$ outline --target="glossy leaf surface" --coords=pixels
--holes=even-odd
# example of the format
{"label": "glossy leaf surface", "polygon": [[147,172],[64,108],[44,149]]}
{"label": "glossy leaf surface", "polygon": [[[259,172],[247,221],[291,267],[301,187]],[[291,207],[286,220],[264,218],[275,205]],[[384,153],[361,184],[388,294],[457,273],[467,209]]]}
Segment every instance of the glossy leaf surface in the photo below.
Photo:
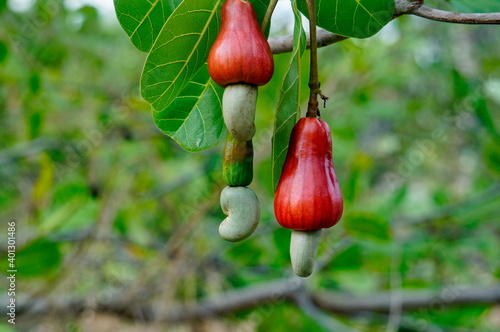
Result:
{"label": "glossy leaf surface", "polygon": [[210,48],[218,32],[218,13],[217,9],[222,0],[184,0],[168,19],[156,41],[145,63],[141,83],[141,90],[143,98],[151,104],[155,110],[160,111],[167,107],[185,87],[200,68],[205,63]]}
{"label": "glossy leaf surface", "polygon": [[182,0],[157,0],[153,1],[143,0],[114,0],[114,4],[117,17],[122,27],[129,37],[135,47],[144,52],[149,52],[153,46],[154,42],[165,22]]}
{"label": "glossy leaf surface", "polygon": [[223,90],[211,80],[208,74],[206,66],[203,66],[193,79],[189,82],[178,96],[165,108],[159,111],[153,109],[153,116],[155,123],[161,131],[174,139],[180,146],[189,151],[195,152],[207,149],[215,145],[219,142],[226,136],[227,132],[222,118],[221,107],[222,94]]}
{"label": "glossy leaf surface", "polygon": [[297,2],[293,0],[292,5],[294,12],[295,21],[294,28],[294,44],[292,53],[288,67],[281,88],[274,124],[274,131],[272,145],[272,163],[273,181],[274,189],[276,189],[283,165],[287,153],[290,134],[299,116],[300,110],[300,85],[299,78],[301,66],[300,60],[303,55],[306,48],[306,38],[305,33],[302,27],[302,22],[300,14],[297,9]]}
{"label": "glossy leaf surface", "polygon": [[[387,24],[391,21],[394,11],[394,0],[316,0],[317,25],[329,31],[340,35],[357,38],[366,38],[375,34]],[[308,17],[305,1],[299,1],[299,10]]]}

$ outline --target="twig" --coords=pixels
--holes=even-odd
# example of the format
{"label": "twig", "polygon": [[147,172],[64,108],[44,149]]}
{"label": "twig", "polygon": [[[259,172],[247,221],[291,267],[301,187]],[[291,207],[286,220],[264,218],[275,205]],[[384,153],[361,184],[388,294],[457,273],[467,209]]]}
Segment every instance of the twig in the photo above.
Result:
{"label": "twig", "polygon": [[312,301],[309,295],[304,289],[300,289],[293,297],[296,304],[301,308],[303,312],[311,317],[317,323],[321,325],[326,329],[330,331],[343,332],[360,332],[357,330],[352,328],[333,318],[320,310]]}
{"label": "twig", "polygon": [[[463,24],[500,24],[500,12],[488,13],[458,13],[433,9],[424,5],[422,0],[411,1],[405,0],[395,0],[395,9],[393,19],[405,14],[409,14],[436,21]],[[272,37],[268,39],[272,52],[276,54],[291,52],[293,48],[293,36],[285,36],[281,37]],[[323,47],[348,39],[348,37],[342,36],[320,29],[319,28],[316,43],[317,47]],[[310,41],[308,38],[308,49],[310,46]]]}
{"label": "twig", "polygon": [[[171,322],[190,321],[196,319],[203,319],[236,312],[245,309],[257,307],[264,303],[276,305],[283,301],[294,301],[294,296],[302,286],[302,281],[298,278],[291,279],[280,279],[263,284],[248,287],[231,291],[193,303],[174,303],[168,314],[157,312],[157,306],[143,305],[140,301],[126,304],[115,299],[105,302],[99,302],[94,305],[97,311],[113,313],[127,318],[136,317],[137,311],[141,313],[146,321],[156,321]],[[402,292],[401,303],[403,310],[407,310],[425,307],[430,308],[469,304],[490,304],[500,302],[500,285],[486,287],[457,287],[453,300],[449,298],[449,287],[442,290],[423,290]],[[357,297],[336,292],[321,290],[307,294],[308,296],[317,307],[333,313],[354,314],[369,311],[389,313],[391,304],[391,292],[383,292],[369,296]],[[85,308],[86,300],[84,299],[66,301],[62,300],[50,302],[45,299],[38,298],[22,301],[18,308],[17,312],[20,317],[27,312],[32,315],[42,315],[49,312],[69,314],[78,314]],[[2,314],[6,311],[4,307]]]}
{"label": "twig", "polygon": [[[450,289],[446,289],[435,291],[431,290],[405,291],[401,291],[401,305],[404,310],[416,309],[421,307],[461,305],[465,304],[494,303],[500,301],[500,285],[489,287],[459,287],[456,292],[455,296],[452,301],[448,298],[443,298],[443,294],[447,294]],[[318,306],[328,311],[349,313],[366,311],[389,312],[391,300],[391,292],[386,292],[364,297],[349,297],[324,291],[313,294],[312,299]]]}
{"label": "twig", "polygon": [[306,116],[315,118],[319,116],[318,95],[321,94],[318,70],[317,45],[317,34],[315,0],[307,0],[307,7],[309,16],[310,38],[310,73],[308,87],[309,85],[310,93],[307,111]]}
{"label": "twig", "polygon": [[264,35],[270,23],[271,17],[277,4],[278,0],[271,0],[268,7],[261,25],[261,29]]}
{"label": "twig", "polygon": [[436,21],[451,23],[462,24],[486,24],[493,25],[500,24],[500,12],[488,13],[461,13],[445,11],[441,10],[433,9],[424,5],[423,5],[410,12],[410,14],[422,17],[428,19]]}

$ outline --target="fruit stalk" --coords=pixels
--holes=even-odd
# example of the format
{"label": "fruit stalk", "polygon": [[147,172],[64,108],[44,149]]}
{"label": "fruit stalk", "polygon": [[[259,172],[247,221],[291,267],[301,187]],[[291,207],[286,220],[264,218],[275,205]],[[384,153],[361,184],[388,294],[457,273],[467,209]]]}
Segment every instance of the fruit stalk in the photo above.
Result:
{"label": "fruit stalk", "polygon": [[309,81],[308,85],[310,89],[310,94],[308,103],[308,107],[306,117],[319,117],[320,114],[319,109],[318,96],[321,92],[318,71],[317,48],[316,12],[315,5],[315,0],[307,0],[307,6],[309,19],[310,35],[310,74]]}
{"label": "fruit stalk", "polygon": [[262,32],[265,33],[269,25],[271,18],[273,12],[278,2],[278,0],[271,0],[267,9],[266,13],[262,22],[261,29]]}

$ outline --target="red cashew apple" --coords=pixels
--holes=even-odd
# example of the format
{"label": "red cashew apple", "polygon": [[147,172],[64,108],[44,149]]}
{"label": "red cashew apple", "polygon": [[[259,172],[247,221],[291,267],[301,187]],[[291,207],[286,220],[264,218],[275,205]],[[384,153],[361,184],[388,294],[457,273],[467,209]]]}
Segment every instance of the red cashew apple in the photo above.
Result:
{"label": "red cashew apple", "polygon": [[271,78],[273,74],[274,66],[272,54],[268,43],[259,26],[256,15],[250,2],[242,0],[228,0],[222,5],[221,16],[221,27],[218,35],[210,51],[208,58],[208,68],[211,78],[218,84],[223,87],[230,84],[243,83],[259,86],[266,84]]}
{"label": "red cashew apple", "polygon": [[292,130],[288,152],[282,171],[275,197],[274,204],[276,217],[281,226],[294,230],[314,230],[332,227],[340,220],[343,210],[343,201],[337,178],[335,174],[332,159],[332,141],[329,126],[325,121],[315,118],[301,118]]}
{"label": "red cashew apple", "polygon": [[343,210],[343,200],[337,178],[335,174],[332,159],[332,143],[329,125],[321,119],[307,117],[299,120],[294,127],[291,134],[289,148],[275,196],[274,207],[276,218],[280,225],[293,230],[290,253],[294,270],[298,275],[304,277],[310,275],[314,267],[314,263],[321,236],[321,229],[333,226],[340,220]]}

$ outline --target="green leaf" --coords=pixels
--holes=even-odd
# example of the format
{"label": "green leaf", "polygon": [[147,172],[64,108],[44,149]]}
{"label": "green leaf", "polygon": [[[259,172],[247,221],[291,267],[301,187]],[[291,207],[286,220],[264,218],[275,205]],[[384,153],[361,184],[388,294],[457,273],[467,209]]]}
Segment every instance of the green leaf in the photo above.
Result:
{"label": "green leaf", "polygon": [[118,0],[114,0],[115,11],[119,22],[129,37],[134,46],[145,53],[150,51],[165,22],[182,0]]}
{"label": "green leaf", "polygon": [[[366,38],[375,34],[391,20],[395,9],[394,0],[334,0],[332,1],[316,0],[317,25],[329,31],[340,35],[357,38]],[[308,17],[306,4],[305,0],[301,0],[299,3],[299,10]]]}
{"label": "green leaf", "polygon": [[218,33],[219,21],[218,8],[222,0],[184,0],[171,15],[163,27],[146,61],[141,82],[142,97],[151,104],[155,110],[163,110],[173,101],[186,86],[206,61],[209,50]]}
{"label": "green leaf", "polygon": [[300,105],[299,101],[300,95],[300,60],[306,48],[306,37],[302,25],[300,14],[297,9],[297,1],[292,1],[292,8],[294,12],[295,21],[294,30],[294,44],[289,66],[284,78],[279,97],[276,114],[274,128],[274,133],[272,143],[272,166],[274,189],[276,189],[281,173],[288,149],[289,139],[293,127],[297,121],[300,114]]}
{"label": "green leaf", "polygon": [[195,152],[210,148],[218,143],[225,137],[227,133],[222,116],[221,105],[223,89],[212,81],[208,73],[207,66],[203,66],[193,79],[183,90],[177,98],[166,108],[160,111],[153,110],[153,117],[156,124],[161,131],[175,140],[180,146],[189,151]]}

